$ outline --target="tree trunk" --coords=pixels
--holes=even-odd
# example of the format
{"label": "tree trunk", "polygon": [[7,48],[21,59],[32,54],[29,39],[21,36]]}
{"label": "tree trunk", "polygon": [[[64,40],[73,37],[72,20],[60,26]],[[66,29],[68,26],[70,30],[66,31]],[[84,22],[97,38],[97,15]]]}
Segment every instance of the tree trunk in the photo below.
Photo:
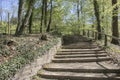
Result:
{"label": "tree trunk", "polygon": [[1,18],[1,27],[4,27],[2,26],[3,22],[2,19],[2,15],[0,16]]}
{"label": "tree trunk", "polygon": [[85,29],[84,31],[85,23],[85,12],[83,12],[83,9],[84,5],[83,4],[84,0],[82,0],[80,1],[80,5],[81,17],[81,25],[83,29],[82,32],[83,35],[85,35]]}
{"label": "tree trunk", "polygon": [[[119,38],[119,34],[118,25],[118,7],[115,7],[112,12],[112,36]],[[119,44],[118,40],[117,40],[113,38],[112,39],[111,43],[116,44],[116,45]],[[112,5],[114,6],[117,2],[117,0],[112,0]]]}
{"label": "tree trunk", "polygon": [[78,23],[80,19],[80,2],[81,1],[77,0],[77,13]]}
{"label": "tree trunk", "polygon": [[[105,33],[105,16],[103,14],[101,18],[102,18],[102,32]],[[103,0],[102,1],[102,12],[105,12],[105,3],[104,5],[105,1]]]}
{"label": "tree trunk", "polygon": [[44,0],[42,0],[42,9],[41,20],[40,33],[44,32],[43,31],[43,25],[44,15],[44,11],[45,5],[44,7],[45,3]]}
{"label": "tree trunk", "polygon": [[[93,0],[94,2],[93,1],[94,6],[94,10],[97,22],[97,31],[101,33],[101,29],[100,20],[99,10],[99,6],[97,0]],[[102,35],[100,34],[98,34],[98,40],[102,39]]]}
{"label": "tree trunk", "polygon": [[80,25],[80,0],[77,0],[77,15],[78,23],[77,28],[78,26],[78,35],[80,33],[80,29],[79,31]]}
{"label": "tree trunk", "polygon": [[30,16],[32,12],[33,6],[34,8],[34,3],[35,1],[34,0],[30,0],[29,2],[29,6],[26,14],[22,24],[20,27],[19,31],[17,32],[17,36],[22,35],[24,30],[28,23],[30,18]]}
{"label": "tree trunk", "polygon": [[10,13],[8,13],[8,34],[10,34]]}
{"label": "tree trunk", "polygon": [[47,0],[43,0],[45,1],[45,11],[44,9],[45,13],[44,18],[44,24],[46,28],[47,26]]}
{"label": "tree trunk", "polygon": [[29,34],[33,33],[32,32],[32,28],[33,16],[33,12],[34,14],[33,9],[32,11],[29,22]]}
{"label": "tree trunk", "polygon": [[50,28],[52,20],[52,8],[53,10],[52,5],[52,0],[49,2],[51,3],[50,16],[48,26],[46,31],[49,32],[50,32]]}
{"label": "tree trunk", "polygon": [[22,17],[23,13],[22,15],[24,5],[24,1],[26,0],[19,0],[19,4],[18,13],[18,22],[15,34],[16,36],[18,31],[19,31],[20,27],[22,24]]}

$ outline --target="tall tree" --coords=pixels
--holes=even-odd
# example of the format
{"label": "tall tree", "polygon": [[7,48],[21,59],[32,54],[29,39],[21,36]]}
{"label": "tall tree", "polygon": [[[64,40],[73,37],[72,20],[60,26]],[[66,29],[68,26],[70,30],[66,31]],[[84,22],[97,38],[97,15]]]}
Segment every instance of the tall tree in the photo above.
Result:
{"label": "tall tree", "polygon": [[46,28],[47,26],[47,4],[48,0],[44,0],[45,2],[45,11],[44,9],[45,13],[44,18],[44,24]]}
{"label": "tall tree", "polygon": [[80,7],[81,11],[80,9],[81,13],[81,25],[83,29],[83,35],[85,35],[85,29],[84,31],[85,25],[85,12],[83,10],[84,5],[82,4],[84,4],[84,0],[81,0],[80,3]]}
{"label": "tall tree", "polygon": [[80,26],[79,22],[80,24],[80,0],[77,0],[77,15],[78,23],[77,28],[78,26],[78,31],[80,34],[79,30]]}
{"label": "tall tree", "polygon": [[53,8],[52,5],[53,7],[52,0],[50,0],[51,7],[50,12],[50,16],[48,26],[46,31],[49,32],[50,30],[50,28],[52,20],[52,12]]}
{"label": "tall tree", "polygon": [[33,33],[32,32],[32,28],[33,18],[34,10],[33,8],[29,21],[29,34]]}
{"label": "tall tree", "polygon": [[41,21],[40,31],[42,34],[43,30],[43,24],[44,16],[45,4],[44,0],[42,0],[42,8]]}
{"label": "tall tree", "polygon": [[[102,30],[104,33],[104,27],[105,23],[104,25],[105,21],[105,16],[103,14],[101,17],[102,22],[101,20],[102,26]],[[106,1],[102,0],[102,12],[106,11],[105,10],[105,2]]]}
{"label": "tall tree", "polygon": [[[101,23],[100,18],[99,9],[99,5],[97,1],[98,0],[93,0],[94,8],[94,10],[97,22],[97,31],[101,33],[101,28],[100,21]],[[102,35],[100,34],[98,34],[98,38],[99,40],[102,39]]]}
{"label": "tall tree", "polygon": [[80,19],[80,0],[77,0],[77,13],[78,23]]}
{"label": "tall tree", "polygon": [[[112,14],[112,36],[116,36],[115,37],[119,38],[119,34],[118,23],[118,6],[117,6],[113,9]],[[111,43],[115,44],[119,44],[118,40],[114,39],[113,37]],[[116,3],[117,5],[117,0],[112,0],[112,5],[113,7]]]}
{"label": "tall tree", "polygon": [[22,14],[23,16],[22,12],[23,14],[23,9],[25,0],[19,0],[18,15],[18,22],[15,34],[16,36],[18,31],[19,31],[20,27],[22,24]]}
{"label": "tall tree", "polygon": [[2,27],[2,15],[3,10],[2,12],[2,6],[0,6],[1,7],[0,10],[0,21],[1,23],[0,23]]}
{"label": "tall tree", "polygon": [[20,29],[16,32],[16,36],[18,36],[22,34],[29,21],[32,11],[32,8],[33,10],[35,0],[30,0],[29,3],[28,10],[27,11],[24,19],[21,26],[20,25]]}

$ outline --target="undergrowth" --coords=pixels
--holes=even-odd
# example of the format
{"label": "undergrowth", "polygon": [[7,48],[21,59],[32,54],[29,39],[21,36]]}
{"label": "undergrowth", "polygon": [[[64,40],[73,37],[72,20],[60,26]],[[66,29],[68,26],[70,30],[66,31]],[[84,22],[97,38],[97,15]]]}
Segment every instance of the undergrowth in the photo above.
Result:
{"label": "undergrowth", "polygon": [[[13,77],[16,73],[17,71],[18,73],[19,69],[23,68],[25,65],[30,63],[35,60],[38,56],[40,56],[45,55],[43,54],[47,51],[56,44],[57,44],[58,40],[58,38],[56,38],[52,40],[47,42],[47,43],[40,47],[36,49],[35,50],[33,46],[35,45],[29,45],[29,47],[25,45],[21,46],[17,48],[19,50],[20,54],[15,55],[14,57],[9,60],[6,61],[0,65],[0,80],[7,80]],[[9,53],[7,54],[6,52],[6,55],[9,55]]]}

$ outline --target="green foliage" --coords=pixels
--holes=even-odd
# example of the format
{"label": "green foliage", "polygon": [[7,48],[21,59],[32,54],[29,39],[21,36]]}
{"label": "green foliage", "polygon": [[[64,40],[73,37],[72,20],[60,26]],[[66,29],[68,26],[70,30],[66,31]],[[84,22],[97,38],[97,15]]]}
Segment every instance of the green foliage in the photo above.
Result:
{"label": "green foliage", "polygon": [[[80,2],[80,19],[78,22],[77,17],[77,0],[53,0],[53,8],[52,17],[51,30],[53,33],[62,34],[68,34],[75,33],[77,31],[78,34],[79,28],[75,27],[79,25],[81,29],[82,28],[86,28],[86,25],[94,25],[94,28],[96,28],[96,19],[94,13],[94,11],[93,0],[79,0]],[[100,8],[99,10],[100,16],[100,18],[102,29],[104,29],[107,34],[111,33],[111,25],[112,15],[112,11],[116,6],[119,7],[120,7],[120,1],[118,0],[117,1],[119,2],[113,6],[110,0],[97,0],[98,3]],[[40,31],[41,18],[42,10],[41,12],[42,4],[41,0],[36,0],[34,7],[33,21],[32,32],[35,33],[39,33]],[[1,29],[0,29],[2,33],[3,33],[8,30],[7,27],[7,22],[3,22],[2,25]],[[50,0],[48,0],[47,18],[47,22],[48,20],[49,22],[50,12]],[[24,11],[22,12],[26,13],[28,5],[29,5],[29,0],[26,0],[25,2]],[[12,24],[11,27],[12,32],[13,34],[16,28],[16,25],[14,25],[11,23],[9,24]],[[43,24],[43,32],[46,32],[46,28]],[[13,20],[14,21],[18,18],[14,17]],[[59,30],[56,30],[55,26],[57,26],[57,29]],[[28,31],[28,28],[25,30]],[[88,27],[91,28],[91,27],[92,26]],[[48,22],[47,23],[48,26]]]}
{"label": "green foliage", "polygon": [[9,56],[11,52],[10,53],[10,49],[6,49],[9,48],[5,45],[0,44],[0,56],[3,56],[1,57],[5,56],[4,57]]}
{"label": "green foliage", "polygon": [[7,80],[11,78],[9,77],[13,77],[16,73],[16,72],[27,64],[28,64],[35,60],[37,57],[42,55],[52,47],[56,44],[57,44],[58,40],[58,38],[56,38],[52,40],[51,41],[46,43],[46,44],[41,47],[40,47],[35,50],[32,49],[34,48],[33,45],[29,46],[29,47],[24,45],[20,47],[18,47],[18,49],[20,53],[20,54],[17,55],[10,60],[5,62],[4,63],[0,65],[0,80]]}
{"label": "green foliage", "polygon": [[[0,26],[0,33],[8,33],[8,23],[6,22],[2,22],[2,24]],[[16,33],[15,32],[16,26],[18,25],[14,24],[11,23],[10,26],[11,35],[12,34]]]}
{"label": "green foliage", "polygon": [[31,80],[40,80],[40,77],[36,75],[32,77]]}

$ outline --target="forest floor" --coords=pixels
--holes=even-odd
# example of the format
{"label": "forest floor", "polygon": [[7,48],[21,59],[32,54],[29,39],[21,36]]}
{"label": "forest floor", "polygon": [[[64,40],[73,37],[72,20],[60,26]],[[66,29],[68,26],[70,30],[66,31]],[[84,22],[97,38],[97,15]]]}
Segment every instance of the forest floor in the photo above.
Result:
{"label": "forest floor", "polygon": [[52,38],[52,36],[48,35],[47,36],[47,40],[41,40],[41,35],[39,34],[34,34],[28,35],[17,37],[15,37],[7,35],[2,35],[1,33],[0,38],[0,64],[4,62],[6,62],[10,59],[16,55],[21,53],[22,50],[27,50],[28,47],[34,47],[34,49],[35,49],[42,46],[44,44]]}

